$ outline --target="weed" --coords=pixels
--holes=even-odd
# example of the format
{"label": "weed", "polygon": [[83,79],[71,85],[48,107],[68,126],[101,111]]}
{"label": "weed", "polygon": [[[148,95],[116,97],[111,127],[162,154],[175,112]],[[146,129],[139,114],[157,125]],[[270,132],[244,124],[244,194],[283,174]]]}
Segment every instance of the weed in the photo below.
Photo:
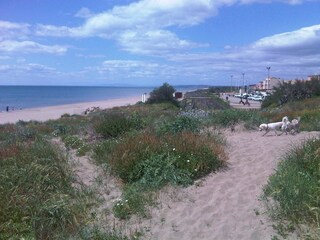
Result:
{"label": "weed", "polygon": [[81,139],[77,136],[72,136],[66,135],[62,137],[63,142],[64,142],[67,149],[74,149],[78,150],[76,152],[77,156],[83,156],[90,150],[90,146],[89,145],[85,143],[85,141]]}

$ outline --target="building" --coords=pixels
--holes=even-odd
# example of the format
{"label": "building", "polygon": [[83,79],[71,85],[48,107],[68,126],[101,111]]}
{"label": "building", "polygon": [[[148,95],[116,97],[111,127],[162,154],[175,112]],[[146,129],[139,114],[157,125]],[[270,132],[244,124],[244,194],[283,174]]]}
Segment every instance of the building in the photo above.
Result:
{"label": "building", "polygon": [[269,77],[271,78],[265,78],[267,79],[263,80],[256,84],[256,89],[259,90],[271,90],[275,87],[277,87],[282,83],[285,81],[279,78],[273,77]]}
{"label": "building", "polygon": [[307,78],[308,81],[311,81],[313,77],[314,78],[320,80],[320,74],[315,74],[313,75],[309,75]]}

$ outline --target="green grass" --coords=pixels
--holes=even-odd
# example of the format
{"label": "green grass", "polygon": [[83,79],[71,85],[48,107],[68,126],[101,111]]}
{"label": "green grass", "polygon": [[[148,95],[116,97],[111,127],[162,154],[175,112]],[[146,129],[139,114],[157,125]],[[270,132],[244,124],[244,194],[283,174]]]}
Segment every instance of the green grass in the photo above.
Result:
{"label": "green grass", "polygon": [[315,239],[320,239],[320,233],[319,229],[320,225],[320,139],[311,139],[305,143],[302,147],[297,147],[291,150],[283,160],[279,164],[275,174],[270,177],[268,183],[264,188],[264,199],[273,199],[274,203],[271,206],[272,214],[274,218],[280,221],[284,220],[297,227],[301,224],[305,224],[315,231]]}
{"label": "green grass", "polygon": [[254,110],[248,111],[244,110],[232,109],[226,109],[228,110],[224,110],[213,112],[208,121],[208,124],[218,125],[221,126],[226,127],[243,122],[244,122],[246,127],[250,129],[250,128],[254,128],[258,126],[267,119],[261,115],[260,111]]}
{"label": "green grass", "polygon": [[[7,140],[0,143],[0,216],[0,239],[18,239],[23,238],[50,239],[57,235],[72,234],[77,232],[79,225],[86,217],[86,199],[83,194],[79,192],[72,187],[72,175],[66,161],[49,142],[38,136],[31,141],[28,134],[29,141],[10,141],[11,137]],[[26,130],[22,131],[19,126],[17,134],[25,133]]]}
{"label": "green grass", "polygon": [[83,156],[91,149],[89,145],[89,144],[86,143],[86,141],[82,139],[77,136],[71,135],[73,136],[67,135],[63,135],[62,137],[62,141],[63,141],[67,149],[76,149],[76,155],[79,156]]}

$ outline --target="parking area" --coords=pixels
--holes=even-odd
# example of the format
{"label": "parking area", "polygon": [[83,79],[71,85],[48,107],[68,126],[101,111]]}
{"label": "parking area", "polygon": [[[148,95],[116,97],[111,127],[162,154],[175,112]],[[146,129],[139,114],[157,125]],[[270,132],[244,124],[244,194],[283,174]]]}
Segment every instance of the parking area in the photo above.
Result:
{"label": "parking area", "polygon": [[[227,100],[227,96],[228,96],[228,100],[231,106],[235,108],[248,109],[257,109],[261,108],[261,101],[248,100],[248,101],[250,105],[245,105],[239,101],[242,99],[236,97],[231,96],[233,95],[224,94],[220,96],[225,100]],[[242,100],[245,104],[246,100],[246,99],[243,99]]]}

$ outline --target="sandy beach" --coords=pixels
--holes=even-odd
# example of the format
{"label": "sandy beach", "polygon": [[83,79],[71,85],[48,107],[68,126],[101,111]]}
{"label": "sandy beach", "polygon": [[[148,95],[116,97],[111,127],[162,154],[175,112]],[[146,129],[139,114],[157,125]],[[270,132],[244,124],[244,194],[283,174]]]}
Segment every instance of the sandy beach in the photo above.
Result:
{"label": "sandy beach", "polygon": [[[223,134],[226,138],[228,145],[227,149],[229,157],[228,161],[229,169],[209,175],[196,184],[185,189],[175,189],[171,199],[167,197],[160,200],[162,206],[152,210],[151,218],[143,223],[150,229],[149,235],[146,239],[164,240],[168,239],[201,240],[269,240],[276,235],[276,230],[271,226],[275,223],[268,218],[265,207],[259,199],[262,193],[262,187],[267,184],[268,178],[275,170],[278,163],[288,150],[294,146],[299,145],[305,140],[311,137],[319,136],[319,132],[302,132],[296,135],[286,135],[276,136],[272,134],[262,137],[262,132],[238,129],[233,133],[227,131]],[[294,234],[287,239],[298,239]]]}
{"label": "sandy beach", "polygon": [[86,102],[73,104],[61,105],[44,107],[34,108],[4,112],[0,112],[0,124],[11,123],[15,123],[20,120],[27,121],[33,120],[38,121],[44,121],[52,119],[56,119],[60,118],[64,114],[83,114],[86,109],[93,107],[98,107],[101,109],[105,109],[119,106],[123,106],[135,104],[136,102],[141,101],[141,96],[137,96],[135,97],[115,99],[111,99],[103,101],[90,102]]}

